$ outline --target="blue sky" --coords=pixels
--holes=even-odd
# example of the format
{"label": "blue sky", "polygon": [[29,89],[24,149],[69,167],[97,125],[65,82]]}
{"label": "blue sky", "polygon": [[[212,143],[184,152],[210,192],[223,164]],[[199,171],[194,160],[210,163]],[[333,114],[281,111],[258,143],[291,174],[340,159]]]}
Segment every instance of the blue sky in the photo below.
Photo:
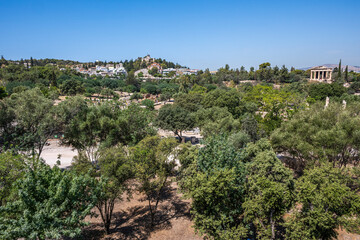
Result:
{"label": "blue sky", "polygon": [[100,1],[84,0],[61,1],[51,0],[22,0],[0,0],[0,54],[9,59],[32,58],[57,58],[83,61],[110,60],[116,61],[144,56],[148,53],[157,58],[161,57],[194,68],[204,69],[205,68],[216,69],[229,63],[231,68],[257,66],[263,62],[270,62],[272,66],[285,64],[289,67],[294,66],[298,68],[329,63],[337,63],[341,57],[343,64],[360,65],[360,0],[327,1],[321,0],[286,1],[282,0],[238,0],[176,1],[104,0]]}

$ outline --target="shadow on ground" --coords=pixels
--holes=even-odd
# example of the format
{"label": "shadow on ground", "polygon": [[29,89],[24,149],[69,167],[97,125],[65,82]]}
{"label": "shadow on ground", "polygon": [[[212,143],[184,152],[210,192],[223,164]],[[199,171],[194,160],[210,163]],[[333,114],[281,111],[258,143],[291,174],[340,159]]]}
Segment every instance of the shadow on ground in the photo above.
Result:
{"label": "shadow on ground", "polygon": [[[110,234],[106,235],[103,229],[103,224],[99,221],[93,223],[84,229],[82,239],[92,240],[103,239],[148,239],[151,233],[163,230],[167,230],[172,228],[172,220],[181,218],[190,219],[190,215],[189,211],[190,203],[182,199],[177,193],[175,187],[169,186],[162,196],[157,210],[155,216],[154,226],[151,228],[151,220],[148,203],[144,198],[138,197],[134,197],[135,205],[122,209],[115,209]],[[125,202],[118,202],[120,207]]]}

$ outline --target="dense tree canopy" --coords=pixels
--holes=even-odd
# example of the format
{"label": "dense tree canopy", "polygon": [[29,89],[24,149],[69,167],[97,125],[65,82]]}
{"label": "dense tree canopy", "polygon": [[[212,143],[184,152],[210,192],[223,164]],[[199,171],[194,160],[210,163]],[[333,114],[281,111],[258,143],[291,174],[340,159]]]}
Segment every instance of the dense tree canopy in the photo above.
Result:
{"label": "dense tree canopy", "polygon": [[[244,200],[245,180],[245,167],[240,154],[232,145],[228,143],[225,137],[210,138],[205,148],[199,150],[199,154],[195,161],[189,165],[187,175],[183,179],[181,185],[186,196],[192,199],[192,211],[194,218],[195,229],[202,234],[206,234],[216,239],[221,239],[225,238],[230,239],[238,238],[246,236],[247,231],[240,218],[241,214],[243,213],[242,204]],[[232,231],[231,235],[228,231]]]}
{"label": "dense tree canopy", "polygon": [[23,178],[17,182],[18,194],[18,199],[5,205],[0,207],[0,239],[15,239],[24,237],[28,239],[47,239],[45,238],[59,239],[63,236],[75,237],[81,233],[81,227],[85,224],[83,220],[89,214],[96,202],[96,198],[89,190],[94,183],[90,177],[86,176],[78,176],[72,172],[62,171],[57,167],[52,168],[40,162],[35,164],[34,168],[28,167]]}
{"label": "dense tree canopy", "polygon": [[253,223],[256,229],[257,238],[262,239],[277,239],[281,238],[281,228],[283,220],[283,215],[293,206],[295,198],[294,189],[294,182],[291,170],[285,167],[281,161],[276,156],[271,147],[270,142],[264,139],[260,139],[256,144],[250,144],[246,149],[248,156],[254,156],[248,164],[248,174],[246,186],[246,199],[243,205],[244,209],[245,218],[249,223]]}
{"label": "dense tree canopy", "polygon": [[225,108],[215,107],[205,109],[203,108],[197,111],[194,116],[196,125],[200,128],[202,135],[205,137],[215,134],[225,133],[229,133],[234,132],[240,130],[240,121],[233,118],[233,115]]}
{"label": "dense tree canopy", "polygon": [[297,199],[299,206],[288,219],[287,227],[287,239],[333,239],[337,237],[336,228],[343,227],[350,232],[359,233],[360,215],[360,196],[349,187],[352,185],[353,180],[347,172],[333,167],[328,163],[323,166],[307,170],[304,175],[297,181],[296,188]]}
{"label": "dense tree canopy", "polygon": [[286,122],[270,136],[274,147],[277,151],[289,154],[297,161],[300,166],[317,163],[323,161],[331,162],[335,166],[341,167],[350,164],[359,164],[359,158],[358,154],[360,146],[360,130],[359,105],[356,103],[347,105],[345,109],[341,104],[335,103],[331,103],[325,110],[323,104],[320,103],[312,106],[309,110],[301,111],[289,121]]}
{"label": "dense tree canopy", "polygon": [[0,154],[0,206],[4,205],[11,200],[16,194],[16,189],[13,185],[14,181],[15,182],[23,176],[24,172],[26,166],[25,161],[23,156],[15,156],[10,152],[8,151]]}
{"label": "dense tree canopy", "polygon": [[[98,71],[91,76],[78,72],[80,68],[94,70],[96,66],[114,66],[120,63],[102,61],[82,63],[64,60],[48,59],[7,60],[1,57],[0,65],[0,239],[57,239],[81,237],[85,217],[95,210],[103,223],[104,234],[127,229],[137,233],[139,228],[147,234],[154,230],[157,223],[163,224],[163,205],[170,213],[175,206],[175,218],[179,210],[171,194],[178,185],[190,208],[191,220],[196,231],[207,239],[334,239],[341,228],[353,233],[359,233],[360,185],[359,155],[360,141],[360,97],[353,93],[360,91],[360,74],[341,69],[341,64],[333,72],[333,84],[308,82],[310,71],[274,66],[269,62],[261,63],[257,69],[232,68],[227,64],[216,71],[203,70],[181,73],[184,69],[179,69],[164,77],[157,67],[149,70],[153,77],[147,78],[145,74],[135,76],[135,71],[147,68],[153,63],[158,63],[163,69],[182,67],[163,59],[139,58],[122,62],[128,74],[109,74]],[[57,138],[59,143],[78,150],[69,168],[50,167],[43,162],[41,153],[51,138]],[[114,214],[124,202],[136,194],[147,201],[147,207],[132,212],[131,228],[119,227],[124,218],[114,224]],[[199,145],[192,142],[182,143],[190,138],[186,130],[200,129]],[[177,137],[165,138],[163,130],[172,131]],[[328,96],[331,104],[324,105]]]}
{"label": "dense tree canopy", "polygon": [[190,130],[194,127],[194,123],[193,116],[187,110],[175,105],[164,105],[159,111],[156,121],[157,126],[158,126],[162,129],[171,131],[178,136],[181,141],[182,133],[185,130]]}
{"label": "dense tree canopy", "polygon": [[40,89],[36,88],[24,92],[12,94],[10,98],[6,98],[3,103],[0,103],[3,114],[0,116],[0,120],[2,131],[2,137],[6,148],[10,147],[33,154],[38,153],[36,154],[40,155],[47,141],[58,128],[57,124],[54,120],[54,115],[53,104],[51,100],[44,97]]}
{"label": "dense tree canopy", "polygon": [[98,157],[98,148],[113,146],[119,143],[126,144],[136,143],[146,136],[155,134],[153,128],[149,126],[152,116],[150,110],[144,109],[137,105],[132,105],[123,111],[117,103],[106,102],[99,105],[93,105],[88,107],[83,111],[72,119],[65,129],[65,134],[64,143],[71,145],[80,151],[84,151],[87,157],[92,161],[96,161]]}

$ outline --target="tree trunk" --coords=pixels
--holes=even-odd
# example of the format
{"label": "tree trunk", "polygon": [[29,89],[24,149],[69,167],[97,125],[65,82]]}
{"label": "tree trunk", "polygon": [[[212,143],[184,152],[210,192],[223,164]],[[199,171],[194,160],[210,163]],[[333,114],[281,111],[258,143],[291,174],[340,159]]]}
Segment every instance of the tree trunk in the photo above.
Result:
{"label": "tree trunk", "polygon": [[150,214],[151,220],[151,229],[154,225],[154,213],[151,206],[151,201],[150,197],[148,197],[148,201]]}
{"label": "tree trunk", "polygon": [[182,134],[181,130],[180,133],[177,129],[174,133],[175,133],[175,136],[176,134],[179,138],[179,143],[183,142],[182,141]]}
{"label": "tree trunk", "polygon": [[273,210],[272,209],[270,216],[270,220],[271,226],[272,238],[270,239],[275,240],[275,221],[273,219]]}
{"label": "tree trunk", "polygon": [[111,222],[110,221],[106,221],[105,225],[104,223],[105,227],[106,234],[110,234],[110,224]]}
{"label": "tree trunk", "polygon": [[111,224],[112,216],[114,205],[115,199],[109,199],[111,200],[106,200],[102,202],[101,202],[96,206],[98,209],[100,213],[100,215],[104,224],[104,228],[107,235],[108,234],[110,233],[110,228]]}

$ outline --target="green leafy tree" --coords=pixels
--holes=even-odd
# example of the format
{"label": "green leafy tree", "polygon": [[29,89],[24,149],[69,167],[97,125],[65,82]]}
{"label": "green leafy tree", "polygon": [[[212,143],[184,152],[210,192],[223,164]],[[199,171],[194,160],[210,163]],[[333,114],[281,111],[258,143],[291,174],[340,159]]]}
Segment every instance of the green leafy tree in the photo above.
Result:
{"label": "green leafy tree", "polygon": [[125,139],[119,142],[125,145],[135,145],[147,136],[152,136],[158,134],[152,123],[155,119],[155,115],[154,111],[150,111],[149,109],[143,108],[137,104],[132,104],[123,110],[122,109],[121,121],[126,123],[121,132]]}
{"label": "green leafy tree", "polygon": [[8,94],[6,91],[6,88],[4,86],[0,86],[0,100],[6,97]]}
{"label": "green leafy tree", "polygon": [[158,68],[154,67],[152,68],[147,72],[150,74],[154,76],[154,75],[158,73]]}
{"label": "green leafy tree", "polygon": [[254,142],[255,142],[259,139],[261,134],[259,132],[258,122],[254,115],[247,113],[242,117],[241,122],[241,130],[249,136],[251,141]]}
{"label": "green leafy tree", "polygon": [[275,130],[271,137],[272,144],[276,151],[290,154],[297,163],[300,170],[306,165],[318,163],[323,161],[327,161],[333,164],[333,166],[343,167],[349,164],[358,164],[359,161],[358,154],[360,147],[360,118],[358,114],[359,105],[356,103],[347,105],[346,110],[341,104],[331,103],[325,110],[323,104],[314,104],[309,110],[301,111],[289,121],[283,123],[279,129]]}
{"label": "green leafy tree", "polygon": [[90,190],[89,186],[93,186],[94,182],[89,176],[78,176],[72,172],[68,171],[63,171],[56,167],[52,168],[41,162],[34,165],[34,168],[28,168],[23,178],[17,182],[18,192],[18,200],[8,203],[4,206],[0,207],[0,239],[16,239],[20,238],[33,239],[59,239],[64,236],[73,237],[79,236],[81,232],[81,227],[85,225],[84,218],[89,215],[96,202],[96,198]]}
{"label": "green leafy tree", "polygon": [[11,110],[9,105],[4,101],[0,101],[0,151],[5,150],[10,148],[14,148],[13,144],[15,143],[15,138],[14,134],[16,130],[15,119],[15,115],[13,111]]}
{"label": "green leafy tree", "polygon": [[176,153],[175,148],[177,144],[174,138],[161,139],[157,136],[152,137],[147,137],[140,142],[132,149],[131,154],[135,167],[135,176],[138,182],[137,189],[138,192],[145,194],[149,208],[151,220],[151,226],[154,226],[155,222],[155,216],[161,196],[164,192],[170,183],[169,178],[174,172]]}
{"label": "green leafy tree", "polygon": [[118,98],[118,94],[116,93],[112,90],[108,88],[104,88],[106,89],[101,90],[101,95],[108,99],[112,97],[113,98]]}
{"label": "green leafy tree", "polygon": [[169,87],[166,87],[161,90],[161,95],[160,97],[161,101],[170,100],[176,92],[177,90],[173,88]]}
{"label": "green leafy tree", "polygon": [[286,233],[287,231],[287,239],[337,239],[337,230],[339,227],[344,228],[349,232],[359,233],[360,215],[359,217],[360,197],[355,190],[351,190],[352,181],[351,176],[341,169],[335,168],[328,164],[307,170],[304,175],[297,181],[296,186],[297,200],[299,204],[288,219]]}
{"label": "green leafy tree", "polygon": [[126,81],[125,81],[127,85],[132,85],[136,87],[138,87],[139,83],[135,76],[135,72],[133,70],[129,72],[126,78]]}
{"label": "green leafy tree", "polygon": [[72,96],[77,94],[81,94],[85,92],[85,89],[81,81],[77,79],[73,78],[72,78],[63,82],[60,86],[60,90],[62,94],[66,95],[70,95]]}
{"label": "green leafy tree", "polygon": [[249,223],[253,223],[256,229],[257,238],[262,239],[278,239],[282,237],[279,229],[282,225],[283,219],[283,215],[293,206],[295,198],[294,191],[294,182],[291,170],[285,167],[281,161],[277,157],[272,149],[268,140],[262,139],[255,144],[252,143],[247,146],[246,151],[249,156],[254,156],[248,164],[248,173],[246,187],[246,199],[243,205],[245,218]]}
{"label": "green leafy tree", "polygon": [[175,103],[174,104],[190,112],[195,112],[201,108],[203,108],[202,107],[201,103],[203,99],[203,96],[204,95],[195,93],[189,94],[184,93],[174,94]]}
{"label": "green leafy tree", "polygon": [[65,101],[60,102],[56,107],[55,110],[55,118],[59,125],[59,129],[64,131],[66,127],[77,115],[86,113],[87,110],[88,112],[88,106],[86,101],[83,97],[79,96],[68,97]]}
{"label": "green leafy tree", "polygon": [[203,107],[205,108],[209,108],[217,106],[218,107],[227,107],[228,111],[235,117],[233,118],[238,118],[241,114],[241,98],[242,96],[240,92],[239,92],[235,89],[228,90],[220,89],[216,89],[206,94],[202,102]]}
{"label": "green leafy tree", "polygon": [[345,73],[344,78],[345,82],[348,82],[349,78],[348,69],[348,64],[345,69],[345,71],[344,75]]}
{"label": "green leafy tree", "polygon": [[338,69],[338,76],[337,76],[339,81],[340,81],[342,76],[342,71],[341,60],[340,58]]}
{"label": "green leafy tree", "polygon": [[56,80],[57,78],[54,67],[52,67],[52,70],[51,68],[49,76],[48,78],[50,82],[50,86],[56,87],[57,86],[57,82]]}
{"label": "green leafy tree", "polygon": [[236,149],[241,149],[245,147],[251,140],[249,135],[242,131],[237,131],[239,132],[235,132],[230,135],[229,135],[228,139],[229,143],[230,144]]}
{"label": "green leafy tree", "polygon": [[194,84],[189,92],[191,94],[195,93],[198,94],[202,94],[206,93],[207,90],[206,87],[201,86],[197,84],[195,84],[195,86]]}
{"label": "green leafy tree", "polygon": [[309,96],[315,99],[316,100],[325,100],[327,96],[328,97],[341,97],[347,90],[343,85],[337,82],[335,82],[331,84],[323,83],[311,84],[309,90]]}
{"label": "green leafy tree", "polygon": [[259,80],[269,82],[271,81],[271,64],[268,62],[267,62],[259,65],[259,70],[256,71],[256,76],[257,80]]}
{"label": "green leafy tree", "polygon": [[196,124],[200,129],[204,137],[210,136],[214,134],[227,133],[231,133],[240,130],[240,121],[234,119],[231,113],[225,108],[215,107],[205,109],[203,108],[197,111],[194,115]]}
{"label": "green leafy tree", "polygon": [[227,140],[224,136],[219,136],[214,138],[210,138],[203,148],[199,149],[199,154],[195,161],[189,163],[183,178],[180,183],[181,188],[185,196],[192,199],[191,210],[195,229],[201,234],[205,234],[212,239],[244,239],[247,235],[247,229],[243,222],[242,216],[243,212],[242,205],[244,201],[245,181],[246,176],[244,163],[242,160],[241,151],[237,151]]}
{"label": "green leafy tree", "polygon": [[141,93],[135,92],[137,93],[133,93],[130,98],[130,100],[137,99],[135,100],[143,99],[143,95]]}
{"label": "green leafy tree", "polygon": [[174,132],[174,134],[178,136],[180,141],[181,141],[182,136],[182,132],[185,130],[190,130],[194,127],[194,123],[193,116],[186,110],[178,106],[169,104],[162,107],[159,111],[159,113],[156,120],[156,125],[162,129],[167,130]]}
{"label": "green leafy tree", "polygon": [[100,155],[99,162],[100,174],[101,178],[99,184],[101,187],[101,191],[98,191],[97,194],[98,200],[96,206],[100,213],[101,218],[103,222],[106,233],[109,234],[110,232],[110,228],[113,216],[113,212],[116,200],[122,200],[122,195],[127,189],[127,182],[132,176],[132,164],[129,160],[127,152],[124,147],[120,146],[118,147],[114,147],[103,150]]}
{"label": "green leafy tree", "polygon": [[305,108],[305,99],[299,95],[294,93],[283,90],[277,90],[270,86],[256,85],[258,86],[253,87],[252,90],[245,95],[244,100],[256,104],[261,115],[260,121],[267,132],[270,133],[275,129],[279,127],[284,120],[287,120],[292,117],[292,115],[300,109]]}
{"label": "green leafy tree", "polygon": [[51,138],[58,127],[53,115],[55,115],[52,101],[44,97],[39,88],[35,88],[21,93],[12,94],[11,97],[6,99],[5,104],[7,104],[8,113],[13,116],[15,124],[16,123],[14,131],[12,134],[13,138],[13,144],[17,149],[29,152],[28,153],[41,155],[43,149],[49,138]]}
{"label": "green leafy tree", "polygon": [[13,155],[11,152],[7,151],[8,152],[1,153],[0,156],[0,206],[4,205],[12,198],[15,193],[16,189],[14,183],[23,176],[25,167],[25,162],[22,157],[17,155]]}
{"label": "green leafy tree", "polygon": [[120,125],[116,120],[118,119],[120,112],[120,108],[110,103],[104,103],[99,105],[90,106],[87,111],[77,115],[65,128],[65,137],[63,141],[66,145],[71,145],[79,151],[83,151],[91,162],[96,162],[98,158],[98,152],[99,144],[105,144],[109,146],[117,144],[119,140],[118,132]]}
{"label": "green leafy tree", "polygon": [[141,104],[146,107],[146,108],[150,110],[154,110],[154,101],[153,101],[149,99],[146,99],[142,101]]}
{"label": "green leafy tree", "polygon": [[122,110],[116,102],[106,102],[99,105],[90,106],[79,114],[75,116],[65,128],[65,137],[63,141],[65,144],[70,145],[77,149],[79,152],[83,152],[91,162],[96,162],[99,156],[98,148],[104,148],[117,145],[119,143],[126,145],[131,144],[135,144],[148,135],[154,135],[154,131],[153,127],[149,125],[152,119],[153,114],[149,110],[141,108],[139,105],[129,105],[126,109]]}
{"label": "green leafy tree", "polygon": [[187,168],[192,164],[196,163],[195,161],[197,160],[199,148],[198,147],[193,145],[189,142],[186,143],[179,146],[178,157],[179,162],[180,164],[180,168],[179,172],[181,176],[184,169],[185,172]]}

